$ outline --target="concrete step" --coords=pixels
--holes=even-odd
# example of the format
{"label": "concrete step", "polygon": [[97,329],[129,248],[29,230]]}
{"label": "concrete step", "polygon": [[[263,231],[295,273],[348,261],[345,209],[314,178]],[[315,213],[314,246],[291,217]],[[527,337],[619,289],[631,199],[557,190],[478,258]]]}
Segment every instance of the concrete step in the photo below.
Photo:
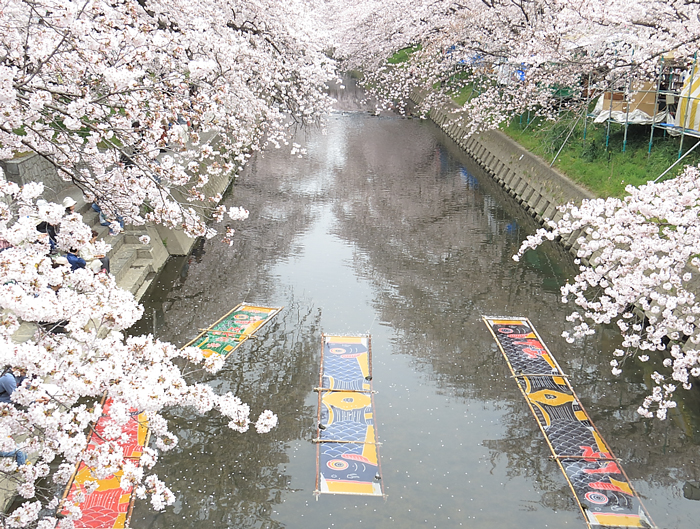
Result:
{"label": "concrete step", "polygon": [[152,281],[155,276],[150,259],[135,259],[117,282],[118,286],[136,295],[147,280]]}
{"label": "concrete step", "polygon": [[141,300],[145,296],[146,292],[158,275],[155,271],[153,271],[148,273],[145,279],[142,284],[134,294],[134,295],[137,300]]}
{"label": "concrete step", "polygon": [[120,245],[118,254],[124,251],[131,252],[135,252],[137,259],[153,259],[151,253],[153,249],[150,245],[145,245],[140,242],[128,242],[129,238],[125,237],[126,242],[124,242]]}
{"label": "concrete step", "polygon": [[128,228],[120,233],[115,235],[109,235],[109,227],[104,227],[97,225],[103,230],[98,230],[94,227],[95,231],[98,231],[98,239],[104,240],[104,241],[112,246],[112,248],[108,254],[111,259],[119,253],[124,245],[128,245],[129,249],[137,249],[150,248],[150,245],[145,245],[139,241],[139,237],[145,233],[130,231]]}
{"label": "concrete step", "polygon": [[129,269],[138,258],[137,253],[134,248],[128,246],[132,245],[126,245],[122,244],[117,252],[110,252],[110,273],[113,274],[118,285],[127,273]]}
{"label": "concrete step", "polygon": [[110,235],[107,227],[102,227],[101,226],[102,230],[98,230],[93,227],[98,233],[98,240],[102,240],[111,245],[111,249],[108,255],[111,259],[117,253],[124,242],[123,234]]}
{"label": "concrete step", "polygon": [[[155,272],[160,270],[169,256],[169,252],[164,245],[160,234],[155,226],[127,226],[117,235],[109,235],[109,226],[102,226],[99,221],[99,214],[91,208],[92,204],[86,201],[78,189],[72,189],[59,197],[59,202],[66,196],[70,196],[76,200],[75,211],[81,214],[84,222],[98,234],[98,240],[102,240],[111,246],[108,256],[110,260],[110,271],[115,278],[117,285],[134,293],[138,299],[143,295],[155,276]],[[139,239],[146,234],[150,239],[149,244],[144,245]]]}
{"label": "concrete step", "polygon": [[[153,227],[141,226],[127,226],[120,234],[110,235],[108,226],[100,226],[99,221],[99,215],[90,208],[90,204],[82,204],[80,213],[84,215],[82,219],[98,233],[98,238],[113,246],[108,255],[110,262],[110,271],[115,278],[117,285],[135,294],[138,300],[143,295],[155,276],[155,271],[160,270],[168,256],[167,251],[160,240],[157,230]],[[144,235],[148,235],[152,242],[145,245],[139,239]]]}
{"label": "concrete step", "polygon": [[96,229],[96,226],[99,226],[99,215],[91,209],[87,207],[87,210],[83,212],[81,211],[79,212],[82,217],[84,222],[95,229]]}

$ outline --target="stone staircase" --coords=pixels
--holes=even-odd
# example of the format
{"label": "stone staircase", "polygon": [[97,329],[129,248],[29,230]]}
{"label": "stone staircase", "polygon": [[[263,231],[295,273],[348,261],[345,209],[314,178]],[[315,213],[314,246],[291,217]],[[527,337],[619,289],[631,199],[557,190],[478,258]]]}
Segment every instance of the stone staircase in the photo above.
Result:
{"label": "stone staircase", "polygon": [[[169,256],[167,251],[156,228],[152,226],[126,226],[122,232],[114,236],[109,234],[109,227],[100,225],[99,216],[83,198],[80,194],[75,192],[71,195],[76,201],[76,211],[83,216],[83,221],[98,233],[98,240],[103,240],[112,246],[108,256],[110,260],[110,272],[115,278],[118,286],[133,293],[137,300],[141,299]],[[144,244],[138,239],[144,235],[148,236],[150,240],[148,244]]]}

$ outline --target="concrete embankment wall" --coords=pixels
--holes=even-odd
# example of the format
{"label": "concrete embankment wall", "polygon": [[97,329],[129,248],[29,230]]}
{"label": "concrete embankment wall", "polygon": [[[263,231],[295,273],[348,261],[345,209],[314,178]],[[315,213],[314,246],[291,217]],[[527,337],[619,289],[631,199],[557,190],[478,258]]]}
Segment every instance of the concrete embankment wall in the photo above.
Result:
{"label": "concrete embankment wall", "polygon": [[[542,225],[547,219],[557,221],[562,215],[557,208],[570,202],[579,203],[584,199],[594,198],[593,194],[569,180],[566,176],[551,168],[541,159],[530,152],[501,132],[493,130],[469,136],[466,128],[456,122],[448,111],[440,109],[430,111],[430,118],[437,125],[463,149]],[[578,248],[577,240],[581,233],[574,233],[560,241],[565,248],[575,255]]]}
{"label": "concrete embankment wall", "polygon": [[[144,226],[126,226],[124,232],[115,236],[109,235],[107,228],[100,225],[98,216],[85,201],[81,190],[71,182],[61,179],[55,166],[48,160],[36,154],[26,154],[7,161],[0,162],[8,180],[21,185],[34,181],[44,183],[45,189],[42,198],[59,203],[68,195],[77,200],[76,211],[82,215],[85,222],[98,232],[99,238],[104,240],[113,247],[109,254],[111,269],[118,286],[132,292],[137,300],[141,300],[150,285],[161,270],[170,255],[188,255],[197,240],[186,235],[182,229],[173,229],[158,225],[148,224]],[[235,175],[221,171],[210,172],[208,183],[200,190],[207,196],[222,194],[229,188]],[[173,193],[183,204],[190,205],[183,190],[173,189]],[[31,326],[16,336],[19,341],[27,338],[34,330]],[[205,210],[212,207],[208,202],[194,202],[194,206]],[[216,137],[206,138],[213,147],[218,144]],[[151,241],[144,245],[139,238],[146,234]]]}
{"label": "concrete embankment wall", "polygon": [[[541,224],[545,223],[546,219],[556,221],[563,215],[556,207],[571,202],[580,204],[583,199],[594,198],[594,195],[574,183],[564,175],[551,168],[541,159],[531,153],[500,131],[495,130],[469,136],[465,128],[456,123],[448,110],[437,109],[430,112],[431,119],[464,150]],[[693,395],[678,402],[678,412],[673,416],[688,433],[693,431],[696,411],[692,409],[700,399],[700,395],[696,390]],[[576,258],[579,245],[576,241],[582,236],[579,230],[558,242]],[[700,297],[700,278],[694,283],[686,287]],[[695,345],[690,341],[680,344],[682,351],[697,349]],[[651,312],[646,312],[637,305],[636,310],[638,317],[650,316]]]}

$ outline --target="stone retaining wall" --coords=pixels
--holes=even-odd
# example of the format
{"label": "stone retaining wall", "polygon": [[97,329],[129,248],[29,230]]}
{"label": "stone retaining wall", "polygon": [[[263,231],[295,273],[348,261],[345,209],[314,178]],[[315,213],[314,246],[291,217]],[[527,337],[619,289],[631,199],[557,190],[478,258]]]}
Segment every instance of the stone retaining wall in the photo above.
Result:
{"label": "stone retaining wall", "polygon": [[[564,175],[551,168],[542,160],[498,130],[494,130],[470,136],[464,128],[454,122],[448,110],[438,109],[430,111],[430,118],[464,150],[542,225],[548,219],[556,221],[563,215],[556,207],[570,202],[579,203],[584,199],[596,198],[595,196],[573,182]],[[687,411],[685,401],[678,402],[678,413],[674,416],[688,432],[693,432],[693,411]],[[578,231],[558,241],[576,258],[579,245],[577,241],[582,232]],[[700,280],[694,285],[688,285],[688,289],[700,297]],[[638,306],[634,309],[640,319],[651,314]],[[679,344],[683,350],[697,349],[689,340],[688,342]],[[420,98],[412,95],[411,99],[417,103]],[[698,399],[696,390],[694,399]],[[588,264],[583,258],[583,264]]]}
{"label": "stone retaining wall", "polygon": [[46,200],[55,202],[59,198],[65,197],[65,191],[75,187],[72,182],[61,179],[54,165],[45,158],[35,153],[28,153],[9,160],[0,161],[0,166],[4,170],[7,180],[15,183],[19,185],[23,185],[29,182],[42,182],[45,187],[43,196]]}
{"label": "stone retaining wall", "polygon": [[[570,202],[579,203],[584,199],[594,198],[594,195],[573,182],[564,175],[551,168],[541,159],[531,153],[500,131],[493,130],[469,136],[465,127],[453,122],[452,117],[448,111],[440,109],[430,111],[430,119],[437,125],[463,149],[542,225],[547,219],[557,221],[562,215],[557,208]],[[565,248],[575,255],[578,248],[577,240],[580,234],[576,232],[561,241]]]}

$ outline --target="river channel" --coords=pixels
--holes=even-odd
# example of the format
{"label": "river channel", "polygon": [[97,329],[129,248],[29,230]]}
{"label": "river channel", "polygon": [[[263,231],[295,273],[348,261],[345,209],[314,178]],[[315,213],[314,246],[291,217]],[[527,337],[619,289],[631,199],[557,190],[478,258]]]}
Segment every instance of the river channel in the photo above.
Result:
{"label": "river channel", "polygon": [[[644,370],[631,364],[620,379],[610,375],[610,353],[618,338],[610,329],[570,346],[560,337],[570,306],[561,304],[559,288],[576,273],[572,258],[553,244],[531,252],[518,264],[511,259],[523,239],[538,226],[448,138],[429,121],[341,110],[329,116],[326,128],[301,130],[295,139],[307,151],[303,157],[290,156],[289,149],[270,149],[253,157],[226,199],[226,205],[241,205],[250,210],[250,219],[235,224],[236,238],[231,247],[215,239],[199,245],[190,257],[171,261],[144,305],[147,311],[139,330],[182,345],[241,301],[285,308],[255,339],[242,344],[219,374],[205,378],[218,392],[233,391],[251,405],[253,417],[268,408],[278,413],[280,425],[267,435],[233,433],[218,414],[199,415],[188,409],[170,411],[171,428],[180,438],[177,448],[161,456],[159,474],[177,496],[175,505],[153,513],[145,503],[137,501],[131,525],[140,529],[205,528],[323,529],[392,528],[585,528],[581,513],[536,424],[481,316],[528,316],[570,378],[582,402],[625,469],[657,525],[669,529],[696,528],[700,503],[683,497],[684,482],[699,479],[700,426],[692,412],[661,422],[642,419],[635,411],[647,391]],[[317,393],[321,334],[371,333],[376,417],[386,498],[315,495]]]}

